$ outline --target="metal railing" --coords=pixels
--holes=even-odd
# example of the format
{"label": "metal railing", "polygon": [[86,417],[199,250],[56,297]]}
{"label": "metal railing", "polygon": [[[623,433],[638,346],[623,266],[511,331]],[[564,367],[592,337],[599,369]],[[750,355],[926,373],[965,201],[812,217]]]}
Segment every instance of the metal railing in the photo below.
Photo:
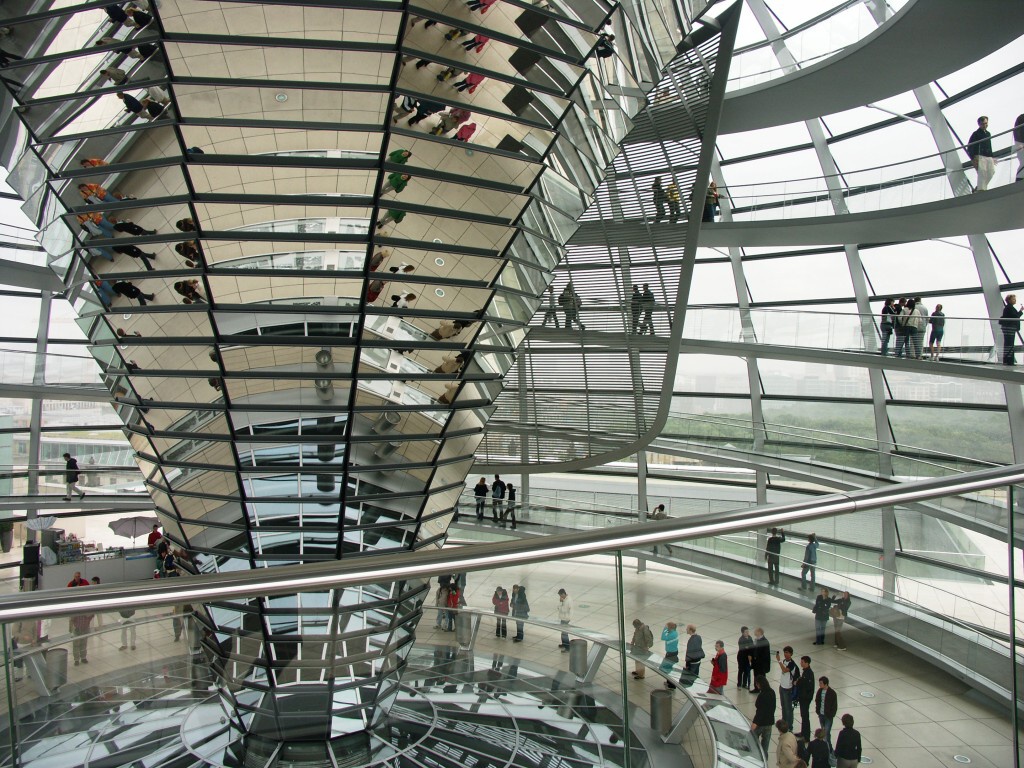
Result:
{"label": "metal railing", "polygon": [[470,571],[651,546],[676,541],[785,525],[1024,483],[1024,463],[953,476],[906,483],[894,487],[828,495],[812,500],[677,520],[654,521],[641,528],[633,525],[547,537],[539,541],[500,542],[455,550],[424,550],[374,556],[372,564],[363,559],[325,562],[124,585],[104,585],[70,594],[65,590],[25,593],[0,601],[0,622],[16,618],[68,616],[84,611],[142,607],[167,603],[184,603],[258,595],[278,595],[311,590],[334,589],[406,579],[425,578],[440,572]]}

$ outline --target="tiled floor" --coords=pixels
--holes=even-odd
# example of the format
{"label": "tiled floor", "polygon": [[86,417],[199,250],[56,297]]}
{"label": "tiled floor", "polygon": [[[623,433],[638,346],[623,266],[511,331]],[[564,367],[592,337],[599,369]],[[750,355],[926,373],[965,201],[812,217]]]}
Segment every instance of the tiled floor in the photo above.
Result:
{"label": "tiled floor", "polygon": [[[657,636],[664,622],[695,623],[709,652],[717,638],[724,640],[730,657],[730,682],[726,692],[746,716],[752,716],[754,696],[736,687],[734,657],[740,625],[762,626],[774,649],[790,643],[798,655],[810,654],[815,675],[827,675],[838,693],[840,713],[851,712],[864,740],[865,755],[882,768],[927,768],[958,765],[953,756],[963,755],[982,768],[1004,768],[1012,763],[1009,715],[923,660],[851,628],[844,632],[849,651],[814,647],[811,612],[753,591],[654,567],[640,575],[629,569],[624,575],[627,626],[636,615],[651,624]],[[527,586],[532,620],[556,621],[557,589],[564,586],[574,601],[576,626],[608,634],[618,632],[615,572],[607,559],[592,558],[470,574],[466,595],[469,607],[489,612],[491,595],[498,584],[509,590],[514,582]],[[89,665],[69,668],[72,683],[110,675],[124,666],[178,655],[185,643],[173,643],[169,617],[139,627],[137,652],[119,652],[119,630],[90,640]],[[557,631],[529,627],[524,644],[494,638],[490,621],[485,619],[475,647],[479,655],[492,651],[511,654],[557,669],[567,667],[569,657],[557,650]],[[661,679],[649,674],[646,680],[626,683],[630,700],[647,711],[650,691],[661,685]],[[621,687],[619,666],[610,658],[604,663],[596,681],[614,691]],[[434,635],[433,617],[428,612],[418,635],[428,643]],[[25,680],[16,686],[18,699],[35,696]]]}
{"label": "tiled floor", "polygon": [[[827,675],[839,695],[839,714],[851,713],[862,736],[865,755],[882,768],[926,768],[959,765],[954,755],[968,756],[973,766],[1004,768],[1012,764],[1010,713],[978,695],[967,686],[919,658],[848,626],[844,630],[848,651],[813,646],[813,619],[810,611],[747,589],[655,567],[640,575],[628,560],[624,581],[627,626],[637,616],[650,624],[657,637],[665,621],[696,624],[709,656],[715,640],[722,639],[730,656],[730,681],[726,693],[747,717],[753,716],[754,696],[736,687],[734,655],[741,625],[762,626],[774,649],[792,644],[796,656],[810,655],[815,676]],[[605,560],[569,561],[468,575],[467,599],[470,607],[486,609],[495,586],[526,585],[534,619],[556,621],[557,589],[565,587],[576,604],[573,624],[610,634],[618,631],[614,569]],[[540,648],[523,649],[523,657],[544,659],[553,666],[568,664],[548,637],[542,638]],[[645,681],[629,681],[631,701],[646,709],[650,690],[662,683],[649,675]],[[483,631],[477,648],[504,647],[504,642]],[[774,765],[774,738],[769,764]],[[833,737],[841,727],[835,723]]]}

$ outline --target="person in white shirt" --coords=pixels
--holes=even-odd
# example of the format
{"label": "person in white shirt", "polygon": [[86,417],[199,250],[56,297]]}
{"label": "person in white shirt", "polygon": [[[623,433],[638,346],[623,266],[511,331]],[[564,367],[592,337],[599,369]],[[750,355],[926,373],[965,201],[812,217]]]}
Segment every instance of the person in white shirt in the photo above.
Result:
{"label": "person in white shirt", "polygon": [[[564,588],[558,590],[559,601],[558,608],[558,614],[559,622],[563,625],[568,626],[572,620],[573,610],[573,604],[571,599]],[[569,651],[569,633],[562,631],[559,646],[564,653]]]}

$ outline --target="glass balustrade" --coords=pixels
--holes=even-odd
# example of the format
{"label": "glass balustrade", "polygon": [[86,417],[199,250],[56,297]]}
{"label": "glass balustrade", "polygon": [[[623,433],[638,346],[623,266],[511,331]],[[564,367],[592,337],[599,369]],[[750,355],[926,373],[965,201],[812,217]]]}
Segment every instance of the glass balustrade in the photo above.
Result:
{"label": "glass balustrade", "polygon": [[[736,307],[689,307],[686,312],[682,333],[683,340],[730,343],[763,344],[777,346],[881,355],[884,342],[886,355],[903,359],[918,358],[929,363],[934,358],[927,344],[932,328],[927,318],[922,320],[916,336],[891,332],[883,334],[879,314],[866,315],[783,309],[740,309]],[[638,344],[657,339],[663,342],[672,334],[675,311],[661,304],[634,314],[627,304],[595,300],[578,312],[586,332],[626,333]],[[998,318],[960,317],[945,315],[941,347],[935,350],[934,359],[947,362],[995,364],[1001,361],[1002,335]],[[545,339],[545,332],[582,333],[578,323],[567,326],[563,310],[551,310],[532,326],[536,339]]]}
{"label": "glass balustrade", "polygon": [[[827,12],[824,18],[820,17],[783,34],[780,39],[797,62],[798,70],[818,63],[841,52],[876,31],[879,26],[860,0],[841,4]],[[773,48],[780,41],[772,40],[737,50],[730,66],[730,74],[727,89],[731,91],[756,85],[780,78],[794,70],[794,68],[780,66]],[[894,14],[906,4],[906,0],[886,3]]]}
{"label": "glass balustrade", "polygon": [[[1008,613],[1005,564],[980,552],[944,553],[918,552],[916,559],[905,559],[897,552],[898,571],[889,571],[879,566],[881,549],[829,541],[818,552],[817,581],[833,590],[848,590],[858,599],[897,606],[901,612],[908,610],[916,617],[931,620],[945,616],[965,631],[982,637],[974,628],[998,633],[1007,631]],[[531,493],[527,502],[515,504],[513,516],[504,501],[495,506],[492,499],[486,498],[480,523],[476,516],[476,498],[469,492],[460,498],[459,540],[492,541],[502,538],[502,531],[518,530],[523,534],[550,534],[610,528],[638,522],[636,509],[595,503],[591,510],[577,504],[574,490],[569,497]],[[654,547],[650,554],[670,557],[676,562],[708,563],[699,556],[714,555],[723,571],[744,576],[756,585],[765,582],[764,543],[752,532],[689,540],[684,543]],[[806,533],[793,533],[783,547],[781,569],[794,588],[800,572]],[[721,500],[703,500],[722,511],[752,508],[753,502]],[[1001,512],[1005,516],[1005,492],[993,491],[993,497],[1003,496]],[[930,502],[956,504],[957,496]],[[596,499],[601,492],[591,492]]]}
{"label": "glass balustrade", "polygon": [[[680,663],[662,652],[660,617],[680,615],[673,592],[688,585],[686,571],[723,572],[753,587],[766,579],[762,541],[740,530],[681,542],[659,541],[656,552],[613,549],[634,511],[597,502],[588,527],[578,502],[566,510],[539,493],[524,508],[522,521],[556,534],[574,527],[603,529],[600,540],[590,534],[588,554],[517,565],[512,549],[477,554],[457,545],[444,553],[452,568],[470,567],[446,581],[463,587],[464,601],[443,592],[438,574],[432,574],[415,641],[387,626],[386,618],[373,610],[352,614],[340,637],[348,664],[356,647],[380,649],[376,663],[406,666],[386,722],[371,730],[370,747],[344,752],[352,765],[396,756],[449,755],[460,747],[460,764],[533,750],[558,756],[568,765],[640,766],[686,763],[704,766],[766,766],[746,718],[749,700],[730,689],[720,696],[710,685],[714,633],[736,622],[734,605],[705,597],[683,617],[704,626],[702,662]],[[278,603],[272,614],[221,622],[215,631],[203,613],[172,606],[155,596],[132,608],[103,612],[84,607],[78,616],[47,619],[25,607],[0,626],[4,668],[0,700],[0,765],[18,766],[130,764],[144,756],[150,765],[269,765],[272,757],[243,742],[231,709],[222,706],[212,664],[231,665],[231,675],[269,676],[300,691],[310,671],[325,675],[323,664],[304,665],[305,654],[324,651],[317,637],[333,612],[298,615],[297,602],[321,603],[321,592]],[[856,635],[865,630],[903,639],[946,667],[970,670],[989,686],[1007,686],[1009,634],[1024,629],[1021,621],[1012,621],[1005,582],[966,570],[944,580],[940,564],[914,560],[915,575],[883,572],[875,549],[825,543],[819,553],[814,585],[851,592],[850,622]],[[796,535],[783,546],[780,585],[765,589],[809,608],[815,591],[799,592],[802,543]],[[88,567],[65,562],[45,569],[58,588],[33,593],[38,598],[70,596],[62,569],[91,576]],[[637,614],[652,623],[652,647],[635,647],[632,620]],[[282,630],[299,621],[286,644],[255,629],[263,619]],[[813,622],[808,612],[805,627],[789,627],[786,636],[807,645]],[[189,588],[190,576],[155,585],[170,591]],[[538,540],[577,545],[585,535],[574,529],[568,538]],[[649,573],[634,570],[639,557],[656,560]],[[559,587],[568,587],[569,610],[558,597]],[[504,592],[518,596],[505,615]],[[818,649],[814,658],[828,667],[830,657]],[[276,578],[256,573],[239,576],[244,580]],[[88,601],[91,589],[69,588],[78,594]],[[406,578],[425,578],[422,571],[408,570]],[[729,689],[736,684],[736,668],[730,667]],[[731,662],[736,644],[726,640]],[[401,564],[426,556],[403,556]]]}
{"label": "glass balustrade", "polygon": [[[710,691],[710,663],[694,675],[653,648],[635,648],[625,630],[613,627],[623,598],[617,577],[601,592],[610,602],[599,609],[578,602],[572,622],[561,623],[548,595],[535,594],[531,617],[496,617],[488,599],[490,581],[505,579],[512,586],[513,573],[499,569],[473,581],[468,604],[436,608],[432,588],[413,647],[385,656],[391,662],[401,659],[406,668],[386,722],[371,730],[368,749],[338,742],[321,746],[355,766],[402,755],[418,764],[448,764],[442,757],[463,746],[465,760],[502,759],[533,752],[557,756],[562,766],[641,768],[655,764],[689,764],[698,768],[757,768],[767,764],[742,712],[726,696]],[[144,755],[147,765],[233,765],[232,757],[245,752],[247,765],[273,764],[244,741],[235,721],[222,706],[215,683],[213,645],[257,643],[245,630],[212,632],[204,615],[184,606],[155,605],[146,608],[41,620],[30,617],[0,625],[3,644],[0,707],[0,764],[22,768],[85,765],[99,760],[127,766]],[[268,655],[266,673],[302,686],[304,649],[300,640],[288,658]],[[346,643],[386,643],[372,615],[348,627]],[[620,574],[621,558],[610,557],[605,564]]]}
{"label": "glass balustrade", "polygon": [[101,383],[101,376],[94,358],[48,353],[42,355],[28,350],[0,349],[0,383],[16,385],[49,384],[67,386],[79,385],[95,387]]}
{"label": "glass balustrade", "polygon": [[[732,222],[749,222],[824,216],[832,216],[838,213],[859,213],[896,210],[904,207],[949,200],[971,194],[977,181],[977,173],[971,166],[965,146],[947,152],[924,156],[882,166],[848,170],[837,176],[783,180],[747,185],[733,185],[719,191],[732,211]],[[1013,185],[1018,164],[1015,154],[1007,151],[1013,143],[1012,130],[992,134],[993,149],[1001,156],[996,157],[995,174],[988,184],[988,189]],[[833,199],[839,199],[847,210],[837,211]]]}

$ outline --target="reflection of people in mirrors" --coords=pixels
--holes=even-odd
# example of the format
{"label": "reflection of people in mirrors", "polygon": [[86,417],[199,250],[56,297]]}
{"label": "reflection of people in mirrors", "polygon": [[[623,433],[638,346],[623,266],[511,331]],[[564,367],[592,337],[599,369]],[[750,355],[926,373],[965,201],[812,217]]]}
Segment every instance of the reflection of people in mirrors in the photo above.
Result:
{"label": "reflection of people in mirrors", "polygon": [[406,212],[392,209],[389,209],[383,217],[377,222],[376,227],[377,229],[381,229],[385,226],[390,223],[400,224],[407,214]]}
{"label": "reflection of people in mirrors", "polygon": [[392,302],[391,306],[394,308],[408,308],[411,304],[417,298],[415,294],[411,293],[403,293],[399,295],[391,295]]}
{"label": "reflection of people in mirrors", "polygon": [[561,327],[556,307],[553,284],[547,287],[548,301],[545,310],[545,314],[542,323],[542,327],[546,327],[549,321],[552,321],[556,329]]}

